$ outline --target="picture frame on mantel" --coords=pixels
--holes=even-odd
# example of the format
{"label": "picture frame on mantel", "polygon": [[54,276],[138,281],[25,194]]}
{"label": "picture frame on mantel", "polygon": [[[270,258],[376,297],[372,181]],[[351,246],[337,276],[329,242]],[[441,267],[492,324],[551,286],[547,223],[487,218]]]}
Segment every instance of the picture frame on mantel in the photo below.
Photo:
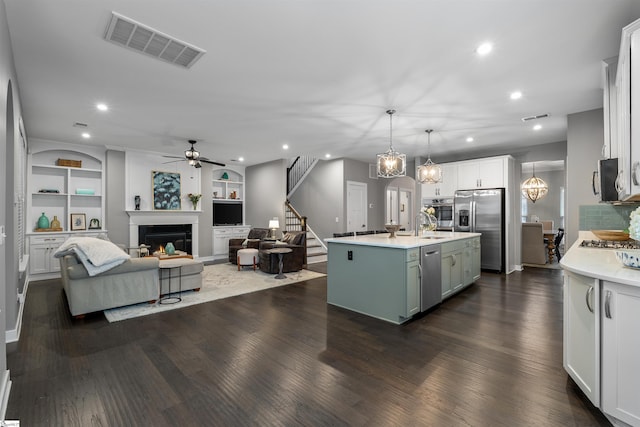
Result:
{"label": "picture frame on mantel", "polygon": [[154,210],[181,210],[181,184],[180,173],[176,172],[156,171],[152,171],[152,185],[153,207]]}

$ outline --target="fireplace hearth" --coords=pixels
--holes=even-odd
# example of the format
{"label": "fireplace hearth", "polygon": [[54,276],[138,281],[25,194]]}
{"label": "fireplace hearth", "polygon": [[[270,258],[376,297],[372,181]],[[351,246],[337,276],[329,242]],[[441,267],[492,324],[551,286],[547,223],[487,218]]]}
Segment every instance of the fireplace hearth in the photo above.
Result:
{"label": "fireplace hearth", "polygon": [[149,251],[151,253],[159,250],[160,246],[164,247],[169,242],[173,243],[175,249],[192,254],[192,224],[169,224],[165,225],[138,225],[138,240],[139,244],[143,243],[150,246]]}

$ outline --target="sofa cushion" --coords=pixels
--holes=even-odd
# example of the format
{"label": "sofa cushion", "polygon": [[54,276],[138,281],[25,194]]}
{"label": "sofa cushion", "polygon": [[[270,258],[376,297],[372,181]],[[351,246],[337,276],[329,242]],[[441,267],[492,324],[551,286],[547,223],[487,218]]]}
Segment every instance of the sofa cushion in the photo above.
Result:
{"label": "sofa cushion", "polygon": [[[159,260],[155,257],[146,257],[142,258],[130,258],[123,263],[111,269],[99,274],[98,276],[106,276],[153,269],[157,269],[159,265]],[[64,258],[66,266],[66,271],[70,279],[80,279],[89,277],[89,274],[83,264],[79,262],[75,255],[65,255]]]}
{"label": "sofa cushion", "polygon": [[260,240],[266,238],[270,230],[266,228],[252,228],[249,233],[247,237],[247,239],[256,239]]}
{"label": "sofa cushion", "polygon": [[281,241],[286,243],[290,245],[302,245],[304,236],[304,232],[300,231],[289,231],[284,234],[284,235],[281,240]]}

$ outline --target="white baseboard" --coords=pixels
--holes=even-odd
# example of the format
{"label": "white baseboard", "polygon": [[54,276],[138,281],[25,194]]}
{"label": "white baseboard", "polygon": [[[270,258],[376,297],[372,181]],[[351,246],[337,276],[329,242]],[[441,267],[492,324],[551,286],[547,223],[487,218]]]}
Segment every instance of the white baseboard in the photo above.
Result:
{"label": "white baseboard", "polygon": [[24,285],[23,292],[18,295],[19,308],[16,321],[16,325],[15,329],[5,331],[5,343],[11,343],[16,342],[19,340],[21,329],[23,314],[25,304],[26,296],[28,290],[29,282],[29,277]]}
{"label": "white baseboard", "polygon": [[0,385],[0,419],[3,420],[5,419],[6,411],[8,404],[9,396],[11,387],[10,374],[9,370],[6,370],[3,374]]}

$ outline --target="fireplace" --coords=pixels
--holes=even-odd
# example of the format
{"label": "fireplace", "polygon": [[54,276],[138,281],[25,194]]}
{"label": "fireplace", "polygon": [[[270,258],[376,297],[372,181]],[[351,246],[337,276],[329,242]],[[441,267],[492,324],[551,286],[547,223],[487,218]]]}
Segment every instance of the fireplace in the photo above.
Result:
{"label": "fireplace", "polygon": [[138,240],[139,244],[143,243],[150,246],[149,251],[151,253],[159,250],[160,246],[164,246],[169,242],[173,243],[175,249],[192,254],[192,224],[168,224],[164,225],[138,225]]}

